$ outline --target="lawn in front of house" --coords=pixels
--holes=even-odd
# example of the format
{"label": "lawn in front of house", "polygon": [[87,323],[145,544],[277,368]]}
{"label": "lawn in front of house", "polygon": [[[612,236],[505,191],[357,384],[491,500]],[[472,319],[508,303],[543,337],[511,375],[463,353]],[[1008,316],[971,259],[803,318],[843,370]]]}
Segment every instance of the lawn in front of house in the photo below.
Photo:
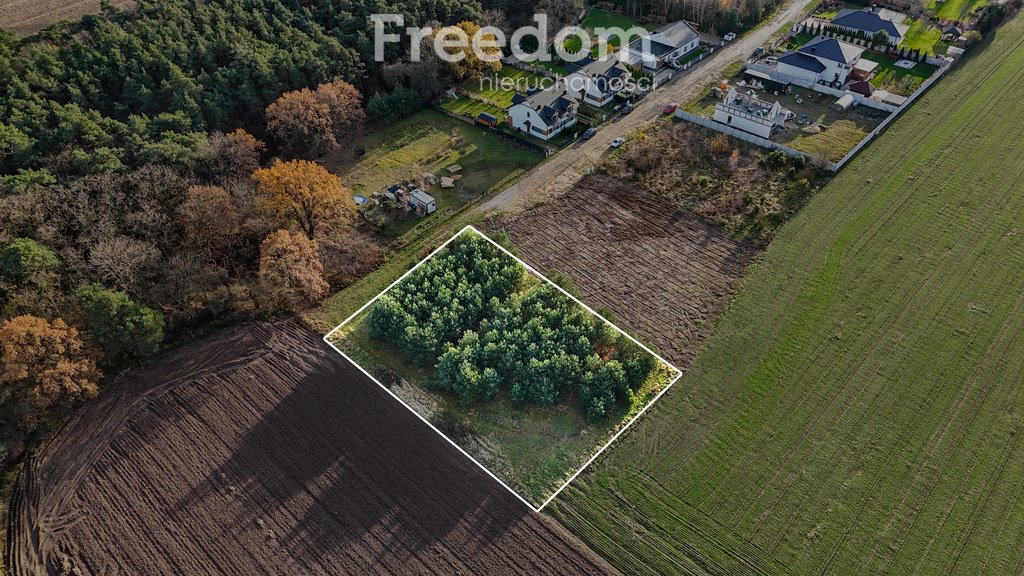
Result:
{"label": "lawn in front of house", "polygon": [[916,64],[913,68],[907,69],[896,66],[896,60],[886,55],[873,51],[863,53],[863,59],[879,63],[869,83],[877,88],[884,89],[894,94],[908,96],[918,89],[923,82],[935,72],[935,67],[922,62]]}

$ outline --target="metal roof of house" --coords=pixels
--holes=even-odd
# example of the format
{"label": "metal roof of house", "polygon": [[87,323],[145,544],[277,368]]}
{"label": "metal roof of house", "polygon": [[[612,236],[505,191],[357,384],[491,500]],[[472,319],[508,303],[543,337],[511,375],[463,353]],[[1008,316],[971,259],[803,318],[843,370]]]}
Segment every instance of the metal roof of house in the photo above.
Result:
{"label": "metal roof of house", "polygon": [[655,30],[651,37],[653,41],[673,46],[675,49],[683,46],[698,38],[700,34],[685,21],[681,20],[675,22],[669,23],[662,26]]}
{"label": "metal roof of house", "polygon": [[863,48],[839,40],[835,38],[827,38],[819,36],[796,50],[800,53],[819,58],[821,58],[848,65],[855,60],[864,52]]}
{"label": "metal roof of house", "polygon": [[830,21],[833,25],[866,32],[872,34],[882,31],[886,32],[890,37],[902,38],[904,33],[893,20],[884,18],[878,13],[869,8],[863,9],[843,9]]}
{"label": "metal roof of house", "polygon": [[817,73],[823,72],[827,67],[816,58],[794,51],[789,51],[778,58],[778,63],[783,63],[806,70]]}

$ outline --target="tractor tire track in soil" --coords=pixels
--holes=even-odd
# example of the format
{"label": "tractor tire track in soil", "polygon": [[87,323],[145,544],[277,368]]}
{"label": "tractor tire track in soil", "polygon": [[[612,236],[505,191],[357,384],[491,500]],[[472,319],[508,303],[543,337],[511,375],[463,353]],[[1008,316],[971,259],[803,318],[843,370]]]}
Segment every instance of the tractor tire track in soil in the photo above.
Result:
{"label": "tractor tire track in soil", "polygon": [[683,369],[688,366],[702,338],[758,251],[756,247],[738,240],[697,216],[632,185],[607,176],[587,176],[562,197],[513,216],[503,216],[485,223],[485,228],[506,230],[526,261],[543,272],[554,270],[568,275],[579,289],[581,300],[596,309],[605,308],[614,312],[614,321]]}
{"label": "tractor tire track in soil", "polygon": [[531,511],[296,320],[238,328],[169,353],[146,368],[122,378],[97,400],[78,411],[64,429],[30,459],[19,479],[12,502],[8,566],[14,576],[58,573],[69,566],[90,574],[396,574],[523,574],[612,574],[615,570],[547,517]]}

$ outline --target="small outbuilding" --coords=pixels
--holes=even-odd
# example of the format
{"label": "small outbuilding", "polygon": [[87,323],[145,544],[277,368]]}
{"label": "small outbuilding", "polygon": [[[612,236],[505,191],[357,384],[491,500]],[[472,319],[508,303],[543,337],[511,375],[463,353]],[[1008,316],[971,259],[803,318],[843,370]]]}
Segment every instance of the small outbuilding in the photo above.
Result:
{"label": "small outbuilding", "polygon": [[875,89],[868,81],[857,81],[849,84],[847,89],[851,92],[859,94],[866,97],[870,97],[875,90]]}
{"label": "small outbuilding", "polygon": [[410,194],[409,203],[418,216],[423,216],[431,214],[436,211],[436,202],[433,197],[416,187]]}
{"label": "small outbuilding", "polygon": [[494,115],[484,112],[482,112],[477,116],[476,121],[479,124],[487,127],[492,128],[496,127],[498,123],[498,119]]}
{"label": "small outbuilding", "polygon": [[853,94],[848,92],[841,97],[833,104],[833,108],[840,111],[847,111],[851,107],[852,107],[855,101],[855,98]]}

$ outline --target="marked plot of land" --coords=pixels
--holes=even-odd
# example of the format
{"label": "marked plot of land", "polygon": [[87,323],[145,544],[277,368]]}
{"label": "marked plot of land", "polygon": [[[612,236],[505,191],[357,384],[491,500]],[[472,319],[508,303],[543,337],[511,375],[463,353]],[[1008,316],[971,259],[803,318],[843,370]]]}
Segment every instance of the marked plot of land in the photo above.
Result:
{"label": "marked plot of land", "polygon": [[667,390],[681,372],[480,232],[468,226],[324,338],[333,346],[534,510],[538,511]]}
{"label": "marked plot of land", "polygon": [[514,217],[488,222],[488,227],[504,229],[523,254],[524,258],[542,270],[567,274],[579,289],[582,300],[613,313],[612,320],[658,350],[675,365],[686,368],[706,331],[758,252],[757,247],[737,239],[693,214],[619,179],[606,176],[589,176],[556,202],[547,203]]}

